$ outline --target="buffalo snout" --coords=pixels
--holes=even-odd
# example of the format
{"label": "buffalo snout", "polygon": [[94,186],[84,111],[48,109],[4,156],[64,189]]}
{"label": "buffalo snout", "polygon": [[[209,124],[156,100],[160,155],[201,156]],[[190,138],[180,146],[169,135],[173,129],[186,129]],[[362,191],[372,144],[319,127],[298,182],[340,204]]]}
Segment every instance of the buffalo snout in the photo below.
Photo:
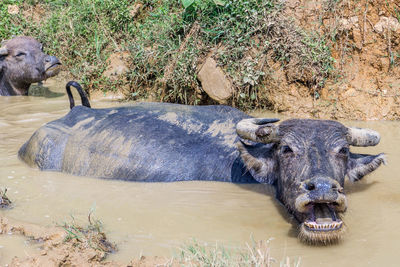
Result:
{"label": "buffalo snout", "polygon": [[305,181],[304,184],[304,188],[308,193],[309,197],[314,201],[330,201],[336,198],[338,193],[338,192],[342,192],[342,188],[340,184],[335,180],[331,178],[327,177],[317,177]]}
{"label": "buffalo snout", "polygon": [[51,77],[57,75],[60,70],[60,68],[58,68],[62,65],[58,58],[54,56],[46,55],[44,60],[45,62],[45,68],[46,76]]}

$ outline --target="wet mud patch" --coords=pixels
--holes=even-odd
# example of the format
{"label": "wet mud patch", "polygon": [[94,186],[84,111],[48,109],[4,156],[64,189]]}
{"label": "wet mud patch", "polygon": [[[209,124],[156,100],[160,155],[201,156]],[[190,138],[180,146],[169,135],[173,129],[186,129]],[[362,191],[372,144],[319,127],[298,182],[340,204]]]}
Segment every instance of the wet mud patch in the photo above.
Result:
{"label": "wet mud patch", "polygon": [[122,266],[120,264],[104,261],[109,253],[116,251],[116,246],[107,240],[106,236],[101,230],[101,224],[97,221],[89,221],[89,225],[85,227],[79,226],[73,223],[66,223],[61,227],[45,227],[13,220],[5,217],[0,217],[0,235],[13,235],[26,238],[29,243],[38,246],[37,252],[26,257],[14,257],[8,266],[63,266],[67,265],[84,266]]}

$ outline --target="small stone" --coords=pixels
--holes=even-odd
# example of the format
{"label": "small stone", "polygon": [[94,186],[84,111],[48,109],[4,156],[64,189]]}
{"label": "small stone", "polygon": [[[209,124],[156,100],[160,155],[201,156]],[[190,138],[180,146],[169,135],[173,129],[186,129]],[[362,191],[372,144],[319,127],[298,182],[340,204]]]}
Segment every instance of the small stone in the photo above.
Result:
{"label": "small stone", "polygon": [[398,20],[396,18],[392,17],[383,17],[385,16],[381,17],[378,23],[374,25],[374,30],[379,33],[384,33],[387,28],[388,30],[388,28],[393,31],[397,31],[400,30],[400,24]]}
{"label": "small stone", "polygon": [[128,72],[129,70],[126,64],[127,60],[128,61],[130,55],[129,52],[125,51],[126,52],[118,52],[111,54],[107,61],[108,66],[106,70],[103,74],[106,77],[112,79],[117,79],[119,75],[120,76]]}
{"label": "small stone", "polygon": [[16,5],[8,5],[8,13],[12,15],[15,15],[19,13],[19,7]]}

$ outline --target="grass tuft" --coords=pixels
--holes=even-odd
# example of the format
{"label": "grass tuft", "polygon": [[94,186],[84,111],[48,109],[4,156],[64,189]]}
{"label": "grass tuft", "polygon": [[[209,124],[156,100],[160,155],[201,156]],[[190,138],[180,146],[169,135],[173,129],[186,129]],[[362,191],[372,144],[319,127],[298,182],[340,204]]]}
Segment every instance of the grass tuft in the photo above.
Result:
{"label": "grass tuft", "polygon": [[7,192],[7,188],[6,188],[3,190],[0,189],[0,208],[10,208],[12,204],[11,200],[10,200],[6,194]]}
{"label": "grass tuft", "polygon": [[103,226],[100,220],[94,219],[92,217],[92,212],[90,212],[88,216],[88,225],[84,226],[78,225],[75,221],[74,217],[71,215],[72,221],[70,222],[65,222],[62,226],[65,231],[66,231],[67,235],[64,241],[67,242],[75,242],[86,247],[90,247],[96,250],[107,253],[113,253],[117,251],[116,245],[107,240],[105,233],[102,230]]}
{"label": "grass tuft", "polygon": [[[230,266],[245,266],[268,267],[278,262],[273,258],[271,257],[270,244],[271,240],[261,241],[257,242],[253,241],[252,245],[246,244],[246,249],[237,251],[224,249],[226,248],[217,244],[214,246],[201,245],[195,240],[192,242],[181,248],[180,261],[184,266],[211,266],[215,267]],[[300,258],[296,261],[292,261],[287,257],[279,263],[281,267],[296,267],[300,266]]]}

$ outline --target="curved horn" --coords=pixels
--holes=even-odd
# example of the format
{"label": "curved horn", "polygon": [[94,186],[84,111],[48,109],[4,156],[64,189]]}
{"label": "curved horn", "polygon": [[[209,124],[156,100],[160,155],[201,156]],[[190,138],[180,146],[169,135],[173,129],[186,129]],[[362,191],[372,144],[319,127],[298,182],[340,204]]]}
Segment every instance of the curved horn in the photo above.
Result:
{"label": "curved horn", "polygon": [[349,145],[356,146],[366,147],[367,146],[373,146],[377,145],[380,141],[380,137],[379,133],[373,130],[364,128],[348,127],[348,131],[347,138]]}
{"label": "curved horn", "polygon": [[263,119],[251,118],[249,119],[244,119],[238,122],[236,126],[236,131],[239,136],[244,139],[250,140],[255,142],[264,143],[278,142],[281,139],[278,135],[278,128],[276,125],[270,124],[279,121],[279,119]]}
{"label": "curved horn", "polygon": [[8,51],[6,47],[4,46],[2,47],[0,47],[0,56],[4,56],[8,55]]}

